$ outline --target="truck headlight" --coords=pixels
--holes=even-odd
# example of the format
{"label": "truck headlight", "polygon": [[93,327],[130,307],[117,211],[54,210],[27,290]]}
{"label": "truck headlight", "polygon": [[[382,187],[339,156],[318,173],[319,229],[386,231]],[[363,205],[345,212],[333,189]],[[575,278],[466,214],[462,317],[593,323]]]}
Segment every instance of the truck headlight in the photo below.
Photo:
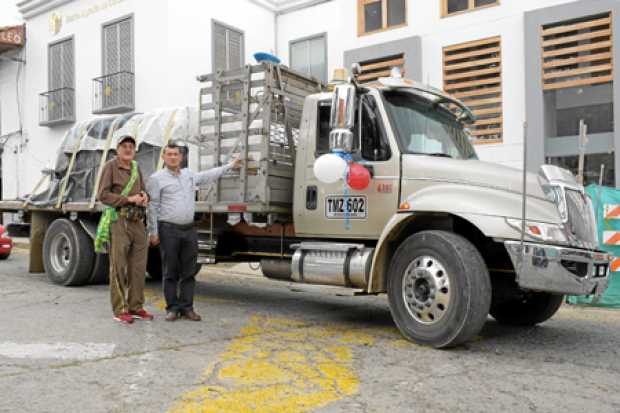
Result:
{"label": "truck headlight", "polygon": [[[565,233],[564,229],[561,225],[537,222],[535,221],[527,221],[525,227],[525,234],[530,238],[540,241],[561,244],[568,244],[568,239]],[[521,233],[522,228],[522,220],[518,219],[506,218],[507,224]]]}
{"label": "truck headlight", "polygon": [[548,182],[544,177],[539,177],[541,187],[547,199],[555,204],[556,208],[557,208],[562,220],[565,221],[568,219],[568,214],[565,197],[562,188],[558,185],[553,185]]}

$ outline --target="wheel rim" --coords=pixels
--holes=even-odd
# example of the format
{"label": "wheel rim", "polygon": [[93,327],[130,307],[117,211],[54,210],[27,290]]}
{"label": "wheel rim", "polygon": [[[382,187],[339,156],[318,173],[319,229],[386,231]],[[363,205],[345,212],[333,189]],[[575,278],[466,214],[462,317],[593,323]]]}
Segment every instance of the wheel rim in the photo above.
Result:
{"label": "wheel rim", "polygon": [[450,283],[447,271],[441,262],[436,258],[429,256],[421,256],[416,258],[410,263],[405,271],[402,283],[403,299],[408,312],[417,321],[424,324],[433,324],[439,322],[444,316],[448,310],[450,302]]}
{"label": "wheel rim", "polygon": [[62,273],[66,271],[69,266],[71,260],[72,250],[71,243],[67,235],[63,234],[58,234],[53,240],[51,246],[51,264],[54,272],[58,273]]}

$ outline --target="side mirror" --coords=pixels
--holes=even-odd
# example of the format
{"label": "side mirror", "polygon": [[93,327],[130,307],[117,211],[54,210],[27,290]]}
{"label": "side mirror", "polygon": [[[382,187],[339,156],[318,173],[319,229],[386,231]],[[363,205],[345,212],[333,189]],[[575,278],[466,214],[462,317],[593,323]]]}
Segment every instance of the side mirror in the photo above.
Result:
{"label": "side mirror", "polygon": [[349,153],[352,151],[354,137],[352,131],[355,119],[355,111],[356,91],[354,85],[347,83],[343,83],[335,86],[332,102],[330,118],[330,128],[331,130],[329,138],[331,151],[343,151]]}

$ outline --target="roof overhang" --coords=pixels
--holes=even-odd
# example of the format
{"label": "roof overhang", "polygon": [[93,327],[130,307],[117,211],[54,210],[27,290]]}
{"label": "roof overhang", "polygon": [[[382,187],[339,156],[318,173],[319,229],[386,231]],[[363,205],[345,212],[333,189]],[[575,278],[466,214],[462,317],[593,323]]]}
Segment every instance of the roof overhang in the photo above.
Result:
{"label": "roof overhang", "polygon": [[[284,14],[334,0],[247,0],[266,9],[278,15]],[[21,0],[17,2],[18,9],[25,19],[31,18],[66,4],[75,0]]]}
{"label": "roof overhang", "polygon": [[65,4],[66,4],[71,2],[75,0],[22,0],[17,3],[18,10],[22,15],[24,19],[32,18],[37,16],[48,11],[53,10]]}

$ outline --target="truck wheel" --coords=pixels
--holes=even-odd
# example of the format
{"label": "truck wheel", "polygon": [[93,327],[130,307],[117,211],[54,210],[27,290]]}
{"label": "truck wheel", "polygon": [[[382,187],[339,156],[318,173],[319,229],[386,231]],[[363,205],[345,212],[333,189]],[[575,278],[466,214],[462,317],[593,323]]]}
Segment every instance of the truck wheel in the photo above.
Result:
{"label": "truck wheel", "polygon": [[158,281],[162,279],[162,267],[160,251],[158,247],[152,247],[148,249],[147,266],[147,272],[152,280]]}
{"label": "truck wheel", "polygon": [[53,221],[48,228],[45,235],[43,245],[43,264],[48,277],[53,283],[66,286],[73,286],[82,285],[88,282],[93,267],[95,254],[92,240],[80,226],[64,218]]}
{"label": "truck wheel", "polygon": [[507,325],[518,326],[532,326],[543,322],[551,318],[559,309],[563,303],[564,295],[559,295],[540,292],[531,292],[525,294],[518,299],[502,302],[501,304],[493,305],[490,310],[490,314],[498,323]]}
{"label": "truck wheel", "polygon": [[396,325],[404,336],[413,341],[439,348],[453,347],[470,339],[481,330],[487,318],[491,301],[491,285],[488,270],[479,252],[470,242],[460,235],[443,231],[424,231],[408,237],[400,246],[393,257],[389,272],[387,290],[391,313]]}
{"label": "truck wheel", "polygon": [[89,284],[96,285],[107,284],[109,280],[109,254],[95,254],[94,264],[92,272],[89,278]]}

